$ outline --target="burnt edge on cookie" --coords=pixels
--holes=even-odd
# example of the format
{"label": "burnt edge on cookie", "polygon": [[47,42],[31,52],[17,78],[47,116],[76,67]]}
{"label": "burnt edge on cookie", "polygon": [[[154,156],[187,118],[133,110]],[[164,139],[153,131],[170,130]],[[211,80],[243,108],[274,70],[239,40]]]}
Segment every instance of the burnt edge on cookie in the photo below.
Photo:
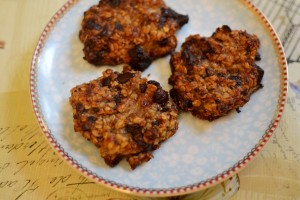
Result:
{"label": "burnt edge on cookie", "polygon": [[89,82],[77,86],[71,89],[71,96],[69,101],[73,109],[73,119],[75,132],[79,132],[83,137],[91,141],[95,146],[99,148],[100,154],[103,157],[106,164],[113,167],[119,163],[122,159],[126,159],[133,170],[141,164],[148,161],[153,157],[152,152],[160,147],[161,143],[174,135],[178,127],[178,111],[175,104],[171,103],[167,92],[163,90],[159,83],[153,80],[148,80],[145,78],[141,78],[141,72],[131,70],[127,65],[121,74],[110,69],[103,72],[103,76]]}
{"label": "burnt edge on cookie", "polygon": [[143,0],[101,0],[98,5],[92,6],[88,11],[84,12],[84,16],[79,34],[79,38],[83,42],[84,46],[83,50],[84,54],[84,59],[97,66],[104,65],[108,65],[129,64],[133,69],[142,71],[149,67],[153,60],[164,56],[173,52],[177,45],[177,40],[175,35],[178,30],[189,21],[188,16],[177,13],[166,5],[163,0]]}
{"label": "burnt edge on cookie", "polygon": [[257,36],[249,34],[246,31],[232,30],[229,26],[225,25],[217,28],[211,37],[202,37],[199,35],[192,35],[186,38],[185,42],[182,44],[181,51],[172,54],[170,62],[172,74],[169,79],[169,83],[174,87],[170,91],[170,95],[178,107],[184,111],[189,111],[195,116],[201,119],[212,121],[227,114],[234,109],[238,112],[240,112],[239,108],[245,105],[250,99],[250,95],[259,89],[263,87],[261,82],[264,75],[264,70],[255,63],[261,59],[258,49],[261,44]]}

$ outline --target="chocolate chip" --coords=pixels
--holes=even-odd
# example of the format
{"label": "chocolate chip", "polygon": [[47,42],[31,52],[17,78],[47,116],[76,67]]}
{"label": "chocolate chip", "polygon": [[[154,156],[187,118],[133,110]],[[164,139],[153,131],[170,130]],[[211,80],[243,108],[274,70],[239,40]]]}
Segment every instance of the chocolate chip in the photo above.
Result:
{"label": "chocolate chip", "polygon": [[178,103],[179,103],[180,99],[180,97],[176,89],[172,88],[170,91],[170,95],[173,100]]}
{"label": "chocolate chip", "polygon": [[[262,79],[264,75],[264,70],[260,67],[258,65],[254,64],[254,66],[257,70],[258,73],[257,84],[261,84]],[[261,86],[262,88],[262,85]]]}
{"label": "chocolate chip", "polygon": [[110,6],[114,8],[120,6],[120,3],[124,0],[110,0],[108,1],[107,1]]}
{"label": "chocolate chip", "polygon": [[147,142],[149,142],[153,143],[156,138],[158,138],[159,134],[158,136],[158,132],[156,128],[152,128],[149,130],[145,131],[144,136]]}
{"label": "chocolate chip", "polygon": [[174,79],[171,75],[168,79],[168,83],[171,85],[175,84],[174,83]]}
{"label": "chocolate chip", "polygon": [[92,30],[94,30],[92,29],[100,31],[102,29],[101,25],[97,24],[93,19],[88,19],[86,23],[84,24],[84,28]]}
{"label": "chocolate chip", "polygon": [[109,31],[108,28],[109,27],[104,27],[101,33],[100,32],[100,36],[109,36],[109,32],[107,31]]}
{"label": "chocolate chip", "polygon": [[181,57],[187,65],[192,66],[198,65],[202,62],[200,61],[206,58],[205,54],[201,51],[193,52],[192,48],[194,47],[190,46],[186,46],[183,49],[182,53],[181,51]]}
{"label": "chocolate chip", "polygon": [[185,80],[189,83],[193,82],[193,78],[191,77],[186,77],[186,79]]}
{"label": "chocolate chip", "polygon": [[177,21],[180,27],[181,27],[187,23],[188,23],[189,19],[188,15],[179,15],[177,19]]}
{"label": "chocolate chip", "polygon": [[130,50],[129,49],[129,54],[131,59],[129,64],[134,70],[143,71],[149,67],[152,61],[151,57],[145,52],[143,48],[139,46],[135,46],[135,47]]}
{"label": "chocolate chip", "polygon": [[82,114],[85,110],[84,105],[81,103],[77,103],[75,106],[76,111],[80,114]]}
{"label": "chocolate chip", "polygon": [[150,80],[146,83],[154,85],[158,87],[161,87],[159,82],[158,82],[154,80]]}
{"label": "chocolate chip", "polygon": [[238,108],[236,108],[236,112],[239,113],[242,111]]}
{"label": "chocolate chip", "polygon": [[132,78],[133,78],[135,74],[134,73],[126,72],[124,73],[122,73],[118,75],[117,80],[119,83],[123,84],[127,82]]}
{"label": "chocolate chip", "polygon": [[257,52],[255,56],[255,60],[258,61],[262,60],[261,59],[261,55]]}
{"label": "chocolate chip", "polygon": [[120,104],[122,100],[122,95],[120,93],[116,94],[113,98],[113,100],[114,100],[116,104]]}
{"label": "chocolate chip", "polygon": [[210,44],[206,39],[202,38],[199,40],[194,39],[196,38],[191,38],[184,44],[182,49],[183,49],[181,53],[181,57],[187,65],[191,66],[195,66],[200,65],[203,60],[206,59],[209,53],[213,52],[213,49]]}
{"label": "chocolate chip", "polygon": [[228,108],[226,104],[221,103],[219,106],[219,110],[220,108],[221,112],[226,112],[224,111],[228,110]]}
{"label": "chocolate chip", "polygon": [[161,16],[158,22],[158,26],[161,28],[162,28],[167,20],[167,18],[163,16]]}
{"label": "chocolate chip", "polygon": [[242,84],[242,79],[238,76],[232,75],[228,77],[230,80],[234,80],[236,82],[236,86],[241,86]]}
{"label": "chocolate chip", "polygon": [[225,32],[231,32],[232,31],[230,27],[227,25],[223,25],[222,28]]}
{"label": "chocolate chip", "polygon": [[100,110],[101,109],[95,107],[93,108],[92,109],[94,113],[98,113]]}
{"label": "chocolate chip", "polygon": [[157,120],[152,122],[152,126],[158,126],[163,122],[161,120]]}
{"label": "chocolate chip", "polygon": [[82,127],[81,127],[83,131],[90,131],[91,130],[91,126],[90,126],[87,124],[83,124]]}
{"label": "chocolate chip", "polygon": [[109,86],[111,82],[111,78],[110,77],[106,77],[102,79],[102,86],[105,86],[103,87],[108,86]]}
{"label": "chocolate chip", "polygon": [[142,127],[140,125],[136,124],[127,124],[125,127],[125,129],[127,133],[136,134],[142,134]]}
{"label": "chocolate chip", "polygon": [[219,77],[225,77],[225,74],[219,72],[220,73],[215,74]]}
{"label": "chocolate chip", "polygon": [[[103,64],[103,60],[106,54],[110,52],[110,49],[108,45],[104,45],[100,47],[102,48],[96,51],[95,49],[83,58],[91,63],[95,64],[96,66],[101,65]],[[85,52],[89,52],[90,50],[95,48],[96,40],[92,39],[88,39],[85,43],[85,46],[83,50]]]}
{"label": "chocolate chip", "polygon": [[[251,43],[250,45],[246,46],[246,50],[245,48],[246,54],[250,54],[252,49]],[[251,59],[251,61],[250,64],[252,61]]]}
{"label": "chocolate chip", "polygon": [[150,102],[146,100],[143,100],[141,104],[144,108],[145,107],[149,106]]}
{"label": "chocolate chip", "polygon": [[122,24],[118,23],[115,24],[115,29],[119,31],[123,30],[123,28]]}
{"label": "chocolate chip", "polygon": [[137,135],[133,135],[133,139],[136,143],[137,145],[141,147],[145,150],[145,149],[149,149],[149,144],[148,144],[145,142],[142,134],[135,134]]}
{"label": "chocolate chip", "polygon": [[170,38],[165,38],[163,39],[159,41],[158,40],[158,44],[161,48],[162,47],[169,45],[170,41]]}
{"label": "chocolate chip", "polygon": [[96,121],[98,119],[94,116],[88,116],[87,118],[87,122],[88,122],[92,124],[94,124]]}
{"label": "chocolate chip", "polygon": [[141,93],[145,93],[147,88],[147,84],[141,84],[140,83],[139,88],[141,92]]}
{"label": "chocolate chip", "polygon": [[162,89],[160,88],[158,88],[154,94],[153,99],[153,101],[159,104],[164,104],[169,100],[168,93]]}
{"label": "chocolate chip", "polygon": [[87,88],[85,91],[86,95],[89,96],[92,94],[92,89],[91,88]]}
{"label": "chocolate chip", "polygon": [[114,88],[118,91],[121,91],[122,89],[123,88],[119,85],[118,85]]}
{"label": "chocolate chip", "polygon": [[206,73],[205,77],[209,77],[211,74],[209,69],[207,68],[205,68],[205,75]]}
{"label": "chocolate chip", "polygon": [[75,119],[79,119],[80,117],[80,115],[78,114],[73,114],[73,118]]}
{"label": "chocolate chip", "polygon": [[248,91],[246,90],[244,90],[240,93],[245,96],[248,95]]}
{"label": "chocolate chip", "polygon": [[215,52],[214,51],[214,50],[211,46],[208,40],[204,38],[201,38],[199,44],[198,43],[200,50],[201,48],[202,54],[203,59],[205,57],[206,59],[207,55],[207,54]]}
{"label": "chocolate chip", "polygon": [[172,19],[176,21],[181,28],[184,24],[188,23],[189,19],[188,15],[183,15],[178,13],[170,8],[163,8],[165,7],[161,8],[161,15],[158,24],[161,27],[163,27],[168,18],[169,19]]}
{"label": "chocolate chip", "polygon": [[191,100],[187,100],[183,102],[183,108],[184,110],[188,110],[194,107],[193,106],[193,105]]}
{"label": "chocolate chip", "polygon": [[169,112],[171,110],[165,105],[161,108],[161,112]]}
{"label": "chocolate chip", "polygon": [[117,165],[123,158],[123,157],[119,155],[113,159],[109,158],[104,158],[105,163],[111,167],[113,167]]}
{"label": "chocolate chip", "polygon": [[147,146],[147,145],[144,140],[143,138],[142,129],[143,129],[140,125],[136,124],[127,124],[125,127],[126,132],[131,134],[132,136],[132,138],[137,144],[138,145],[143,147]]}
{"label": "chocolate chip", "polygon": [[192,64],[195,63],[196,59],[196,56],[191,52],[189,48],[185,48],[181,54],[181,58],[188,64],[190,65],[194,65]]}
{"label": "chocolate chip", "polygon": [[170,108],[166,107],[168,106],[163,106],[160,111],[163,112],[170,112],[171,111]]}
{"label": "chocolate chip", "polygon": [[200,92],[200,90],[197,86],[197,88],[194,88],[195,93],[196,92]]}

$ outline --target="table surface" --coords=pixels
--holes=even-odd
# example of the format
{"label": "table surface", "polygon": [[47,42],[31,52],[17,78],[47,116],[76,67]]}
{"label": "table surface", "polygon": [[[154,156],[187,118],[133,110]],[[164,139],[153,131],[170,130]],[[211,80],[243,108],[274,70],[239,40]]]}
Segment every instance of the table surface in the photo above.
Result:
{"label": "table surface", "polygon": [[[0,72],[1,76],[0,93],[0,153],[1,157],[0,166],[0,196],[4,199],[58,199],[64,197],[71,196],[75,199],[137,199],[130,196],[104,188],[83,177],[61,159],[49,145],[38,126],[31,105],[29,90],[29,72],[34,51],[39,37],[45,26],[56,11],[64,4],[67,0],[0,0]],[[240,190],[230,199],[300,199],[300,138],[300,97],[294,89],[289,89],[287,101],[283,117],[275,133],[262,151],[244,170],[239,173],[240,181]],[[273,25],[284,47],[289,66],[289,82],[300,86],[300,0],[252,0],[255,5],[265,14]]]}

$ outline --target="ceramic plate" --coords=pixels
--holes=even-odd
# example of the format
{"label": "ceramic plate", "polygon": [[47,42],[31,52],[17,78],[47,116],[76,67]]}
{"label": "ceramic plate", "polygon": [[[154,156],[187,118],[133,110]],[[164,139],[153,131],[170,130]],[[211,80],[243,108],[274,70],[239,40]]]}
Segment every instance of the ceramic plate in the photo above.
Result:
{"label": "ceramic plate", "polygon": [[[279,41],[272,27],[261,13],[250,2],[243,0],[222,1],[218,0],[166,0],[167,4],[179,13],[188,14],[191,21],[177,33],[178,41],[177,51],[188,35],[198,33],[203,36],[210,36],[216,28],[225,24],[234,29],[246,30],[250,33],[255,34],[260,38],[261,44],[260,52],[262,60],[257,63],[264,69],[265,73],[262,83],[264,87],[251,96],[251,100],[241,109],[241,113],[232,112],[227,116],[212,122],[197,119],[188,113],[181,114],[179,118],[179,128],[176,134],[166,142],[162,144],[161,148],[154,152],[154,158],[132,171],[124,160],[114,168],[108,167],[100,156],[95,146],[73,131],[72,109],[68,102],[71,88],[77,85],[99,77],[102,71],[112,66],[94,67],[83,60],[83,45],[78,38],[83,12],[99,1],[95,0],[82,1],[69,1],[54,15],[40,37],[34,56],[31,68],[31,94],[33,106],[40,126],[51,144],[65,160],[83,174],[101,184],[117,190],[139,195],[160,196],[185,194],[212,186],[225,180],[240,170],[256,156],[271,136],[278,124],[282,114],[287,92],[287,71],[285,58]],[[170,86],[167,82],[170,73],[169,62],[170,56],[156,60],[143,74],[144,77],[150,74],[149,78],[160,82],[165,90],[169,90]],[[121,72],[121,65],[112,68]]]}

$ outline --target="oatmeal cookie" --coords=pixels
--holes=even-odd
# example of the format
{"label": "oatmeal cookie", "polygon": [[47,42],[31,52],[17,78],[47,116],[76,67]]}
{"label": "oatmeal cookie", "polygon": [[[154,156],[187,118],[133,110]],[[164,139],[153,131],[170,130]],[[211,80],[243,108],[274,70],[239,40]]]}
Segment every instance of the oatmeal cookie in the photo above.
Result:
{"label": "oatmeal cookie", "polygon": [[132,70],[128,67],[124,67],[123,72],[119,73],[109,69],[103,72],[103,76],[84,84],[74,87],[71,91],[71,96],[69,101],[73,109],[74,126],[74,130],[90,141],[98,147],[101,155],[107,164],[112,167],[119,163],[125,157],[133,170],[140,164],[149,160],[153,157],[151,152],[159,148],[161,143],[171,137],[176,131],[178,127],[178,112],[176,106],[169,101],[168,92],[164,91],[158,82],[141,77],[141,72]]}
{"label": "oatmeal cookie", "polygon": [[261,83],[264,73],[264,71],[254,62],[261,59],[258,50],[260,42],[257,36],[249,34],[245,31],[235,30],[231,30],[229,26],[224,25],[216,30],[211,37],[202,37],[199,35],[190,35],[182,45],[181,51],[173,54],[170,61],[172,74],[168,81],[173,87],[170,92],[172,98],[179,108],[185,111],[189,111],[195,116],[199,118],[211,121],[225,115],[235,108],[239,113],[239,108],[248,102],[251,94],[263,86]]}
{"label": "oatmeal cookie", "polygon": [[143,71],[149,66],[154,59],[165,56],[170,53],[175,49],[177,44],[176,33],[189,20],[188,16],[179,14],[167,6],[163,0],[101,0],[98,5],[93,6],[84,13],[84,17],[81,25],[82,27],[79,34],[80,39],[84,45],[84,59],[95,65],[106,65],[129,64],[133,69]]}

